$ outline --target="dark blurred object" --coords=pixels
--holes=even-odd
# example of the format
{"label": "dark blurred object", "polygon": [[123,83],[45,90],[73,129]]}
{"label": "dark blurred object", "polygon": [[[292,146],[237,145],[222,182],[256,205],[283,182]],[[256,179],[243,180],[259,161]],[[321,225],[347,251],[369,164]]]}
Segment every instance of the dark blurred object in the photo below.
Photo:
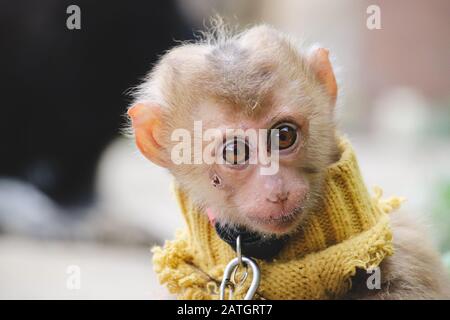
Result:
{"label": "dark blurred object", "polygon": [[[2,91],[0,137],[2,150],[0,161],[0,176],[16,177],[32,183],[62,205],[70,206],[89,203],[92,198],[94,173],[98,157],[108,142],[117,135],[125,122],[123,115],[129,100],[124,93],[127,89],[137,84],[149,69],[159,54],[175,43],[174,39],[186,39],[192,32],[183,23],[172,1],[104,1],[21,0],[2,3],[0,14],[0,36],[1,40],[0,57],[0,75]],[[67,7],[74,4],[81,8],[81,30],[70,30],[66,29]]]}

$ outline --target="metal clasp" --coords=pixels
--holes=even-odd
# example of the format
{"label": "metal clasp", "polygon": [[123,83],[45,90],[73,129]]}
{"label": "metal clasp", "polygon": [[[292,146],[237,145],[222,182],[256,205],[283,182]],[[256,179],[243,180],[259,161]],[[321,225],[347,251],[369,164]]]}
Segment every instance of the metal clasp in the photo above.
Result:
{"label": "metal clasp", "polygon": [[[248,276],[248,267],[252,268],[252,280],[249,288],[243,300],[251,300],[254,296],[259,286],[260,282],[260,271],[258,265],[254,261],[249,258],[242,256],[241,249],[240,236],[238,236],[236,240],[236,249],[237,257],[230,261],[226,267],[224,273],[222,281],[220,287],[220,299],[223,300],[225,299],[225,292],[228,286],[229,290],[229,299],[233,299],[234,289],[244,284]],[[243,274],[238,280],[236,279],[238,268],[246,268]]]}

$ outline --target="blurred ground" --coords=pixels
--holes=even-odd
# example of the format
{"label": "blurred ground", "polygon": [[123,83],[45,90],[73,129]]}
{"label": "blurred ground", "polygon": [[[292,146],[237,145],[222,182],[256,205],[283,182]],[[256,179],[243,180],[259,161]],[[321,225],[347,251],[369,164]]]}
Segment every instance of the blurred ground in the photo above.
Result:
{"label": "blurred ground", "polygon": [[[158,285],[150,263],[151,259],[150,249],[143,247],[101,245],[93,243],[77,243],[38,241],[20,238],[1,236],[0,241],[0,299],[161,299],[167,297],[166,290]],[[66,286],[69,276],[67,268],[72,265],[80,266],[80,289],[70,290]]]}

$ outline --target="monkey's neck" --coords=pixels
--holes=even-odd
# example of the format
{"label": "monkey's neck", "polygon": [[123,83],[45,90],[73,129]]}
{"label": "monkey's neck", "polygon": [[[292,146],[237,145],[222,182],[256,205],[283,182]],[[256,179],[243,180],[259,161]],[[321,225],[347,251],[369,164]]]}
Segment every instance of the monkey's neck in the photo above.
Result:
{"label": "monkey's neck", "polygon": [[[310,214],[299,232],[291,236],[274,260],[270,262],[258,260],[261,271],[261,295],[267,299],[335,298],[345,293],[348,288],[350,278],[357,268],[367,268],[377,266],[384,258],[393,252],[391,232],[387,213],[400,205],[401,199],[394,198],[387,202],[380,201],[380,193],[377,198],[371,198],[362,179],[353,149],[347,141],[341,140],[339,147],[341,151],[340,160],[328,168],[323,188],[324,192],[323,200],[316,210]],[[178,199],[189,229],[175,241],[167,244],[165,248],[157,250],[154,257],[155,266],[162,276],[177,282],[170,283],[171,287],[178,286],[180,293],[191,292],[172,276],[191,278],[195,274],[197,293],[206,294],[209,281],[220,281],[221,272],[226,264],[236,256],[234,250],[220,238],[204,213],[193,204],[182,190],[176,189]],[[205,292],[199,289],[204,286]]]}

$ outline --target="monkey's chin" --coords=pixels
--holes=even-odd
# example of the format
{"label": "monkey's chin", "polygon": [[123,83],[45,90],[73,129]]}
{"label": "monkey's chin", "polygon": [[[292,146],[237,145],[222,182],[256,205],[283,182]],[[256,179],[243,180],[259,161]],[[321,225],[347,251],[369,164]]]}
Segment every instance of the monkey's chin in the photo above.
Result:
{"label": "monkey's chin", "polygon": [[271,218],[267,219],[262,218],[250,217],[249,218],[252,223],[251,223],[254,230],[262,234],[281,236],[289,234],[296,230],[300,220],[300,212],[296,211],[288,215],[275,219]]}

